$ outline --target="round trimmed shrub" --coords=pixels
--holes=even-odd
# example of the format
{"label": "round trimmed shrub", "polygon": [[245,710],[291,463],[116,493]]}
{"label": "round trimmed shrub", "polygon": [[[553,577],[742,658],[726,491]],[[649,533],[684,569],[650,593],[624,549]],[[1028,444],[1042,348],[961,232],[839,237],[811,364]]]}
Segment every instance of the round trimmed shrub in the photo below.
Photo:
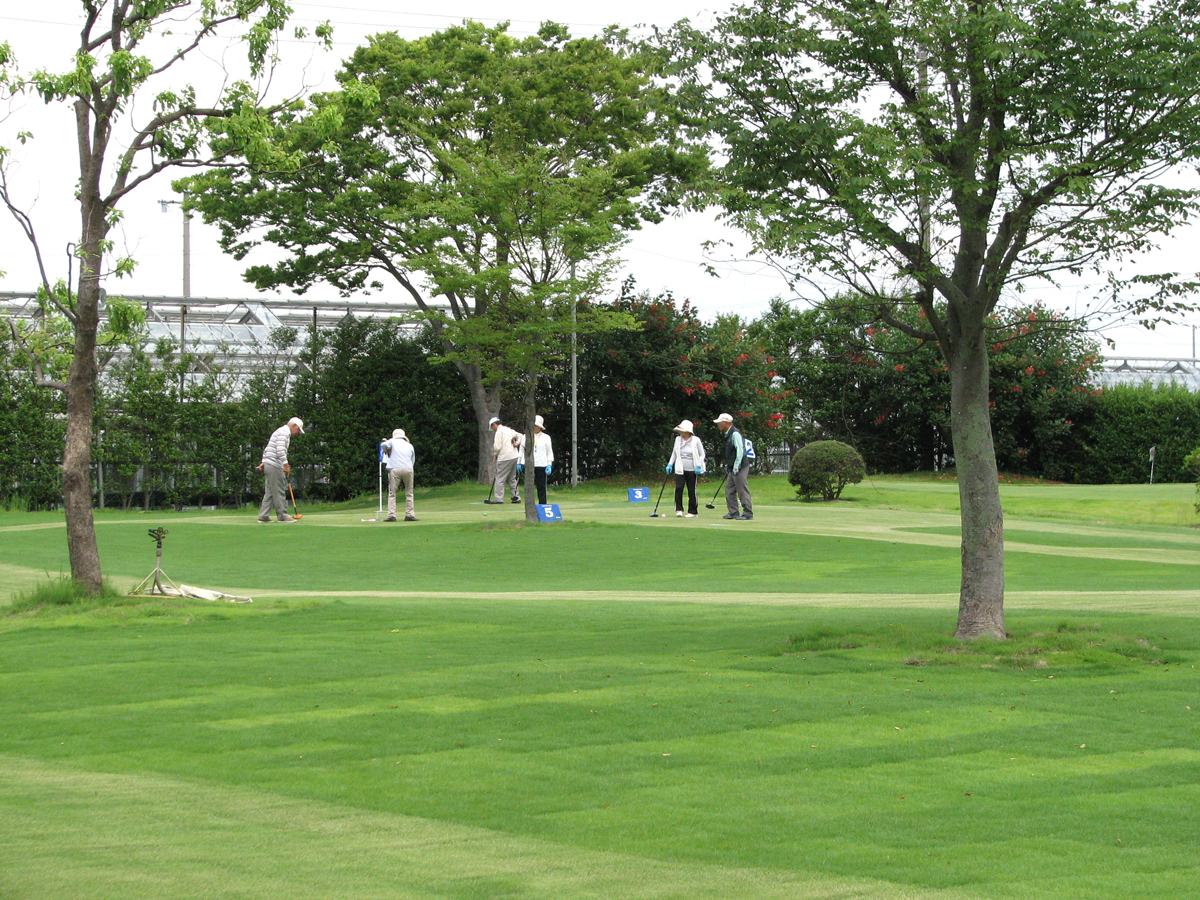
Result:
{"label": "round trimmed shrub", "polygon": [[829,440],[809,443],[796,452],[791,462],[788,478],[789,483],[796,486],[798,497],[808,500],[818,496],[825,500],[837,500],[846,484],[860,483],[865,474],[865,464],[860,454],[852,447],[841,442]]}

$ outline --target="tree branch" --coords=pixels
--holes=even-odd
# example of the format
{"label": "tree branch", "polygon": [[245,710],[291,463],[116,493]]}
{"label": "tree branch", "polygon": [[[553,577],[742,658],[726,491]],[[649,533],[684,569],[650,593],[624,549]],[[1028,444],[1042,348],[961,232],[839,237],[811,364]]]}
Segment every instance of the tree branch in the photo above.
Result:
{"label": "tree branch", "polygon": [[8,323],[13,340],[22,354],[28,359],[35,375],[35,384],[39,387],[54,389],[65,392],[67,387],[66,383],[45,377],[40,361],[35,352],[31,350],[18,329],[14,319],[9,318]]}

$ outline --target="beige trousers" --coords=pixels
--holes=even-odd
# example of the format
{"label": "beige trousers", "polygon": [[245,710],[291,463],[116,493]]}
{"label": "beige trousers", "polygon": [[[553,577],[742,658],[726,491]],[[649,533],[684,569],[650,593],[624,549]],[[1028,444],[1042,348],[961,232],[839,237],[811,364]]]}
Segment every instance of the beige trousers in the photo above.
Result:
{"label": "beige trousers", "polygon": [[399,482],[403,482],[405,493],[405,518],[415,517],[413,493],[413,483],[414,473],[412,469],[403,469],[393,468],[388,470],[388,517],[396,517],[396,495]]}

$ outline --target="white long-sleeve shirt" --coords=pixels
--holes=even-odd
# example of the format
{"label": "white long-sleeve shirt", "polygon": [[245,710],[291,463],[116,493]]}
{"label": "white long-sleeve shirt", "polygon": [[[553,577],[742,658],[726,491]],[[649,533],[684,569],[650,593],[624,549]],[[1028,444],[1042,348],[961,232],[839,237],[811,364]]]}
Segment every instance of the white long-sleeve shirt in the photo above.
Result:
{"label": "white long-sleeve shirt", "polygon": [[686,442],[680,434],[676,437],[672,453],[668,463],[674,466],[676,472],[694,471],[698,468],[704,469],[706,457],[703,444],[697,436],[693,434]]}
{"label": "white long-sleeve shirt", "polygon": [[[534,434],[534,467],[545,467],[553,464],[554,458],[551,436],[543,430]],[[522,457],[524,456],[524,439],[520,449]]]}
{"label": "white long-sleeve shirt", "polygon": [[382,447],[386,457],[387,469],[413,470],[415,465],[415,448],[407,439],[401,438],[384,440]]}
{"label": "white long-sleeve shirt", "polygon": [[500,461],[515,459],[521,454],[519,449],[523,436],[510,427],[500,424],[495,427],[493,449],[495,458]]}

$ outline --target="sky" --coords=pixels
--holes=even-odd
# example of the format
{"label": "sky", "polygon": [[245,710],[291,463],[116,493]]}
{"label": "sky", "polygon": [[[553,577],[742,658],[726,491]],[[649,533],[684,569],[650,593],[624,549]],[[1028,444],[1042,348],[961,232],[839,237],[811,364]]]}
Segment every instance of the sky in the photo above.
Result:
{"label": "sky", "polygon": [[[639,33],[686,18],[703,27],[727,4],[704,5],[693,0],[614,0],[587,8],[542,0],[450,0],[435,13],[402,11],[387,0],[329,0],[323,3],[293,2],[293,24],[312,28],[327,20],[334,26],[333,49],[324,52],[312,41],[283,40],[269,90],[277,97],[330,88],[341,62],[372,33],[391,31],[412,39],[469,18],[494,25],[501,11],[516,35],[532,34],[543,19],[564,22],[575,36],[597,34],[608,24],[619,24]],[[692,213],[635,231],[622,253],[624,266],[619,278],[632,275],[641,291],[671,291],[678,300],[688,299],[706,320],[725,313],[757,317],[775,296],[804,305],[768,260],[749,258],[745,237],[721,224],[713,213]],[[71,109],[63,104],[48,108],[35,99],[25,97],[0,108],[0,145],[15,150],[8,177],[22,207],[34,220],[46,263],[58,278],[65,274],[66,244],[78,237],[78,209],[71,196],[78,169],[73,142]],[[117,252],[139,261],[133,276],[105,284],[110,292],[178,296],[182,294],[182,216],[178,205],[162,210],[160,201],[178,199],[162,176],[125,198],[122,223],[113,236]],[[0,13],[0,39],[12,44],[23,72],[42,67],[64,70],[78,40],[79,0],[41,0],[36,4],[6,3]],[[252,298],[259,295],[241,279],[242,268],[264,255],[240,263],[221,254],[215,229],[194,218],[191,223],[191,296]],[[1191,359],[1200,329],[1200,313],[1176,325],[1162,326],[1152,332],[1131,326],[1106,332],[1117,344],[1104,355]],[[4,209],[0,213],[0,290],[30,290],[38,282],[30,244]],[[189,82],[216,92],[238,51],[215,41],[183,70]],[[1102,282],[1098,279],[1030,289],[1021,300],[1041,299],[1069,313],[1089,302]],[[1191,272],[1200,235],[1200,225],[1171,238],[1157,258],[1137,262]],[[729,243],[726,251],[707,258],[701,244],[712,239]],[[337,291],[319,285],[304,295],[311,299],[337,299]],[[398,288],[387,287],[382,296],[406,300]],[[25,130],[35,136],[24,145],[17,144],[16,135]],[[705,272],[706,262],[717,270],[718,278]]]}

